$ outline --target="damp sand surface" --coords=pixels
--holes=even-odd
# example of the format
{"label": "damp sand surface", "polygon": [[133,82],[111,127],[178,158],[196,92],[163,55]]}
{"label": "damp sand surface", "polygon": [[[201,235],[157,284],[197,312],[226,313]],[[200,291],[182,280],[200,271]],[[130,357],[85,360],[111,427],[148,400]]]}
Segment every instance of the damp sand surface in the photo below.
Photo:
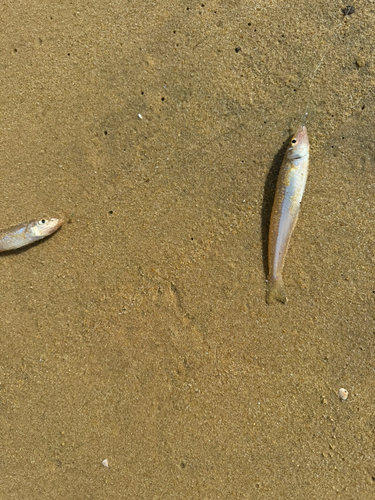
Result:
{"label": "damp sand surface", "polygon": [[[354,14],[344,16],[341,1],[153,2],[35,1],[1,4],[0,138],[1,178],[1,228],[41,216],[65,216],[66,223],[57,234],[29,248],[1,255],[0,352],[0,498],[33,500],[118,499],[373,499],[375,490],[374,313],[374,165],[375,3],[356,0]],[[286,143],[306,113],[311,150],[309,176],[299,218],[286,259],[284,277],[289,303],[266,306],[267,233],[275,186]],[[339,398],[341,387],[349,392],[346,401]]]}

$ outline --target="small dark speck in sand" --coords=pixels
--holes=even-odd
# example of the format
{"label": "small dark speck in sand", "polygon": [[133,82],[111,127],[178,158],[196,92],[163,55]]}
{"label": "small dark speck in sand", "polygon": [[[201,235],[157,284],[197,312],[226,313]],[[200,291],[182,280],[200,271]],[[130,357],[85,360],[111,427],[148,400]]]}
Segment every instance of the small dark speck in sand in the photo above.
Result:
{"label": "small dark speck in sand", "polygon": [[240,49],[242,48],[239,47],[235,48],[235,52],[238,53],[238,52],[242,50]]}
{"label": "small dark speck in sand", "polygon": [[344,16],[348,16],[354,13],[355,12],[355,8],[354,7],[349,5],[342,9],[342,11],[344,15]]}

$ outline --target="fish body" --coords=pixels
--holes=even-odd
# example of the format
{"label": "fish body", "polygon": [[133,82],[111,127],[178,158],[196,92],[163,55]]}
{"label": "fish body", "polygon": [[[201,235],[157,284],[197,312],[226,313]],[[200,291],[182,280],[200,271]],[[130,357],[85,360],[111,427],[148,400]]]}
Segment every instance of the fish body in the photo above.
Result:
{"label": "fish body", "polygon": [[301,126],[291,140],[290,145],[287,150],[282,164],[278,178],[274,202],[271,215],[268,248],[268,261],[269,269],[267,299],[268,304],[278,299],[281,302],[286,303],[287,299],[282,277],[282,273],[286,254],[292,233],[297,221],[300,206],[306,183],[308,171],[309,151],[309,144],[306,127]]}
{"label": "fish body", "polygon": [[55,232],[62,225],[63,221],[62,219],[52,218],[48,219],[34,220],[17,225],[5,230],[0,230],[0,252],[17,249],[35,242],[48,236]]}

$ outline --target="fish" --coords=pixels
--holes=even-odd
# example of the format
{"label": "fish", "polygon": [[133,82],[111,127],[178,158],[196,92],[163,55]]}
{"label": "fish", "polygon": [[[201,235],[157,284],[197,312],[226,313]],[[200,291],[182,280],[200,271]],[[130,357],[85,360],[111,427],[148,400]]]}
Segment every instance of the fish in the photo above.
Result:
{"label": "fish", "polygon": [[55,218],[43,218],[39,220],[35,219],[28,222],[22,223],[0,231],[0,252],[14,250],[33,243],[50,235],[59,229],[63,223],[63,219]]}
{"label": "fish", "polygon": [[268,275],[267,304],[277,301],[284,303],[288,302],[282,276],[285,259],[292,233],[296,224],[308,174],[309,152],[309,142],[306,127],[301,125],[291,140],[280,169],[270,221],[268,248]]}

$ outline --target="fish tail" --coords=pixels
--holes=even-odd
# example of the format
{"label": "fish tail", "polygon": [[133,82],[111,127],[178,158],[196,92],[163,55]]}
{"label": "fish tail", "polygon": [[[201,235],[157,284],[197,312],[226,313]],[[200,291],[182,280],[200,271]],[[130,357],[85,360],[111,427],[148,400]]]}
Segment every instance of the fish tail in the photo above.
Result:
{"label": "fish tail", "polygon": [[273,279],[269,279],[268,283],[267,296],[267,303],[270,304],[276,300],[286,304],[287,300],[284,284],[282,279],[281,277],[279,278]]}

